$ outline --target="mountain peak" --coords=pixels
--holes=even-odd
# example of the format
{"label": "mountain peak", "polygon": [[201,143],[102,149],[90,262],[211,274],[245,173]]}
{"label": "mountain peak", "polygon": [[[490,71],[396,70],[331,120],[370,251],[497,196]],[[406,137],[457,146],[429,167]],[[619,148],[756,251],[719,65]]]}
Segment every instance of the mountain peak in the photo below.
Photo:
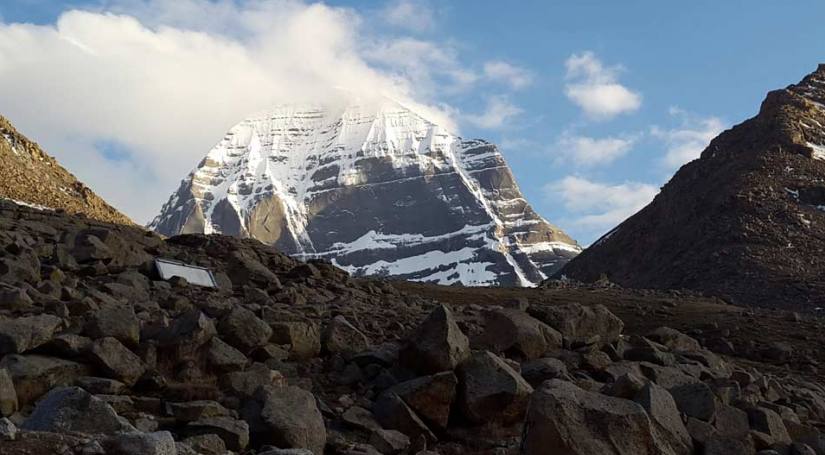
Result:
{"label": "mountain peak", "polygon": [[234,126],[181,185],[149,226],[165,235],[193,232],[218,233],[255,238],[302,258],[327,259],[357,275],[382,275],[447,284],[505,284],[534,285],[556,270],[580,250],[576,243],[533,211],[520,192],[507,165],[495,146],[481,140],[464,140],[397,101],[385,97],[355,98],[342,103],[283,105],[255,115]]}
{"label": "mountain peak", "polygon": [[649,205],[625,221],[565,266],[559,274],[585,281],[594,281],[604,276],[623,286],[644,288],[695,289],[715,294],[735,302],[750,305],[800,305],[825,302],[825,279],[819,274],[825,265],[825,158],[825,80],[822,65],[798,84],[768,93],[758,115],[724,132],[714,139],[698,159],[683,166]]}
{"label": "mountain peak", "polygon": [[122,224],[134,224],[128,218],[109,205],[66,170],[52,157],[47,154],[36,144],[17,131],[8,119],[0,115],[0,161],[3,165],[0,169],[0,198],[10,199],[19,204],[24,204],[53,209],[61,209],[71,214],[81,214],[97,220]]}

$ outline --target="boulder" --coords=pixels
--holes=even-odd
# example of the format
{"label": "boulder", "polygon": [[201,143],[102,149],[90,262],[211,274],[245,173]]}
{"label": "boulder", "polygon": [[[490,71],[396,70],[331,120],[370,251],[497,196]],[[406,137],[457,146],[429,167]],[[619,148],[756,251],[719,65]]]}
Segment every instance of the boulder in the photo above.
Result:
{"label": "boulder", "polygon": [[412,438],[417,438],[421,436],[430,441],[437,441],[436,437],[429,428],[411,408],[397,395],[393,393],[387,393],[382,395],[373,404],[372,410],[375,417],[381,425],[385,428],[397,430]]}
{"label": "boulder", "polygon": [[470,421],[478,424],[492,421],[508,424],[520,420],[523,416],[533,389],[509,364],[499,357],[487,351],[479,351],[472,354],[469,359],[460,365],[457,370],[457,375],[459,380],[458,397],[458,403],[464,416]]}
{"label": "boulder", "polygon": [[315,357],[320,353],[321,345],[320,331],[316,323],[297,321],[291,321],[289,322],[277,322],[272,324],[273,335],[272,340],[276,343],[284,345],[290,345],[290,357],[297,360],[307,359]]}
{"label": "boulder", "polygon": [[176,455],[177,451],[175,442],[171,434],[167,431],[158,431],[160,432],[140,433],[126,433],[113,436],[104,440],[102,445],[106,451],[106,455]]}
{"label": "boulder", "polygon": [[186,345],[193,350],[209,342],[217,333],[217,329],[213,321],[209,317],[199,310],[190,310],[175,318],[171,325],[157,335],[159,346],[163,347],[175,345]]}
{"label": "boulder", "polygon": [[504,353],[509,357],[514,357],[526,360],[531,360],[539,358],[549,351],[561,349],[562,343],[562,335],[554,329],[524,312],[516,309],[504,309],[484,313],[485,325],[483,337],[483,344],[493,351]]}
{"label": "boulder", "polygon": [[677,330],[667,327],[659,327],[647,336],[650,339],[660,344],[665,346],[674,351],[697,351],[701,350],[701,346],[697,340]]}
{"label": "boulder", "polygon": [[533,316],[560,332],[568,345],[593,339],[598,336],[600,345],[616,342],[619,338],[624,326],[623,322],[603,305],[584,306],[579,304],[572,303],[567,304],[532,306],[527,311]]}
{"label": "boulder", "polygon": [[284,385],[286,381],[281,373],[268,367],[264,364],[256,363],[243,371],[237,371],[225,374],[220,380],[221,387],[227,392],[238,397],[245,398],[253,396],[259,387],[268,387]]}
{"label": "boulder", "polygon": [[380,429],[381,425],[376,420],[372,412],[360,406],[351,406],[341,416],[343,422],[352,427],[367,431],[374,431]]}
{"label": "boulder", "polygon": [[12,378],[7,370],[3,368],[0,368],[0,417],[5,417],[13,414],[19,409],[17,395]]}
{"label": "boulder", "polygon": [[191,422],[206,418],[227,416],[231,413],[218,402],[207,400],[198,400],[200,401],[182,402],[170,402],[166,404],[167,410],[178,422]]}
{"label": "boulder", "polygon": [[89,375],[89,371],[85,365],[75,362],[51,357],[35,355],[6,355],[0,362],[0,367],[7,371],[13,382],[19,404],[23,406],[31,403],[54,387],[72,385],[78,377]]}
{"label": "boulder", "polygon": [[699,382],[695,383],[678,386],[670,389],[671,394],[675,400],[679,410],[688,416],[693,417],[706,422],[712,422],[715,418],[718,401],[716,397],[708,385]]}
{"label": "boulder", "polygon": [[239,452],[244,450],[250,442],[250,434],[249,425],[245,421],[226,416],[212,416],[210,417],[204,417],[198,420],[191,422],[185,427],[184,432],[188,435],[193,435],[214,434],[220,437],[224,443],[226,448],[230,450]]}
{"label": "boulder", "polygon": [[370,344],[368,338],[342,315],[338,315],[331,320],[324,329],[322,335],[322,346],[325,351],[331,353],[353,354],[365,350]]}
{"label": "boulder", "polygon": [[241,352],[219,338],[215,337],[208,342],[207,349],[207,360],[210,366],[221,372],[234,371],[243,369],[250,360]]}
{"label": "boulder", "polygon": [[772,410],[765,407],[756,407],[747,410],[749,420],[751,429],[767,434],[777,443],[789,444],[792,441],[786,427],[781,418],[777,413]]}
{"label": "boulder", "polygon": [[145,368],[140,358],[127,348],[116,339],[111,337],[107,337],[95,341],[92,345],[89,355],[94,362],[105,374],[122,382],[130,386],[135,384],[140,377],[145,372]]}
{"label": "boulder", "polygon": [[140,338],[140,322],[131,307],[125,307],[108,305],[92,313],[92,317],[88,320],[84,328],[84,334],[93,339],[98,339],[107,337],[111,337],[116,339],[122,343],[129,346],[136,346]]}
{"label": "boulder", "polygon": [[448,370],[452,370],[469,357],[470,352],[468,339],[458,326],[450,310],[445,305],[439,305],[422,323],[408,340],[400,353],[401,363],[420,374],[431,374]]}
{"label": "boulder", "polygon": [[295,386],[262,387],[255,393],[255,397],[244,405],[242,412],[244,419],[249,422],[253,441],[258,445],[271,444],[281,448],[301,448],[310,450],[316,455],[323,455],[326,442],[326,430],[323,418],[313,394]]}
{"label": "boulder", "polygon": [[62,324],[62,319],[51,315],[44,314],[42,315],[14,318],[0,321],[0,356],[7,354],[18,354],[38,347],[51,340],[54,333]]}
{"label": "boulder", "polygon": [[401,432],[394,430],[379,429],[373,432],[370,437],[369,442],[375,448],[382,454],[395,454],[406,450],[410,445],[410,438]]}
{"label": "boulder", "polygon": [[70,432],[76,432],[94,434],[112,434],[125,431],[135,431],[128,423],[123,422],[112,407],[104,401],[77,387],[62,387],[54,389],[38,402],[32,413],[23,423],[22,429],[27,431]]}
{"label": "boulder", "polygon": [[203,434],[186,437],[180,443],[190,448],[199,455],[224,455],[228,452],[226,446],[223,440],[217,434]]}
{"label": "boulder", "polygon": [[397,395],[427,423],[441,430],[446,430],[452,404],[456,395],[457,378],[453,372],[444,372],[429,376],[421,377],[395,385],[384,393],[393,393]]}
{"label": "boulder", "polygon": [[642,407],[633,401],[611,397],[583,390],[571,383],[558,380],[551,380],[543,384],[532,396],[525,421],[521,453],[527,455],[563,454],[568,455],[650,455],[666,453],[663,448],[657,447],[650,420]]}
{"label": "boulder", "polygon": [[653,433],[656,440],[656,445],[669,448],[667,453],[689,455],[693,452],[693,445],[692,440],[683,422],[677,405],[671,394],[665,389],[653,383],[647,383],[636,396],[634,400],[642,406],[649,415],[653,425]]}
{"label": "boulder", "polygon": [[235,307],[230,313],[221,320],[218,326],[218,330],[222,338],[231,345],[244,352],[248,352],[257,347],[267,344],[273,332],[269,325],[250,311],[242,307]]}
{"label": "boulder", "polygon": [[533,360],[525,363],[521,365],[521,376],[530,383],[533,387],[537,387],[546,380],[555,379],[562,379],[568,375],[568,371],[566,365],[559,359],[549,357]]}

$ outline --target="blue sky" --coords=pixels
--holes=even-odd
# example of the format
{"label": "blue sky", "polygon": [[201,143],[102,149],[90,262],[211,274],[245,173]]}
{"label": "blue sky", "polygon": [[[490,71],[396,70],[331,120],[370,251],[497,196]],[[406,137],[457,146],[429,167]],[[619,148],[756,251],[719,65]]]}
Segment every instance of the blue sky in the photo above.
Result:
{"label": "blue sky", "polygon": [[[718,131],[754,115],[767,91],[795,83],[825,59],[825,1],[801,0],[792,3],[765,1],[523,1],[506,5],[499,1],[429,2],[425,0],[375,1],[331,1],[321,6],[307,3],[182,0],[67,1],[9,0],[0,3],[0,103],[3,113],[93,187],[140,222],[147,221],[183,177],[224,133],[225,127],[279,99],[284,93],[245,94],[248,73],[280,74],[278,67],[249,68],[245,75],[215,73],[213,60],[223,58],[232,64],[269,34],[258,24],[277,23],[280,28],[294,26],[317,46],[294,56],[296,46],[267,48],[255,57],[300,62],[324,55],[345,78],[402,81],[404,94],[449,116],[464,137],[482,137],[498,144],[534,208],[586,245],[648,201],[681,163],[695,156]],[[137,48],[134,40],[151,39],[184,50],[196,45],[176,32],[196,31],[214,41],[202,60],[155,61],[153,54]],[[181,85],[162,92],[142,91],[160,74],[173,74]],[[280,85],[329,82],[310,68],[301,80],[256,77]],[[202,100],[192,98],[211,92],[225,109],[218,115],[209,116]],[[70,51],[54,50],[67,41],[88,51],[82,62]],[[186,74],[201,67],[216,79],[211,86]],[[2,42],[25,43],[27,53],[10,51]],[[68,80],[94,79],[101,91]],[[107,12],[135,19],[115,24]],[[73,8],[92,12],[84,16],[66,15]],[[35,69],[52,73],[52,78],[31,75]],[[187,120],[178,123],[158,120],[165,116]],[[141,92],[130,99],[122,93]],[[106,30],[112,37],[89,30]]]}

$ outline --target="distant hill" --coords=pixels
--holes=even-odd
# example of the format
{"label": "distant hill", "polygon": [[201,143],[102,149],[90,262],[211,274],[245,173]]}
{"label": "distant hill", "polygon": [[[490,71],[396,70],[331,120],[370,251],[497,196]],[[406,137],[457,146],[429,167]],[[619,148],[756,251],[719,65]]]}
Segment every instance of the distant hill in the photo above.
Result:
{"label": "distant hill", "polygon": [[7,119],[0,115],[0,193],[0,198],[10,199],[20,203],[63,210],[71,214],[81,214],[97,220],[123,224],[134,224],[130,219],[109,205],[59,164],[55,159],[47,154],[36,144],[17,131]]}

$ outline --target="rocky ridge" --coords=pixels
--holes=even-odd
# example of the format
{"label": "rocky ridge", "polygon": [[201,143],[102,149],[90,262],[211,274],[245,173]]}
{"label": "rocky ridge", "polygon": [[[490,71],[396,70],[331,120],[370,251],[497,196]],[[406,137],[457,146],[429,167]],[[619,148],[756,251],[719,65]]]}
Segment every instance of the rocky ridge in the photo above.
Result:
{"label": "rocky ridge", "polygon": [[[825,453],[825,439],[820,432],[825,418],[825,389],[817,377],[800,370],[792,348],[772,345],[758,362],[721,352],[720,344],[666,327],[628,334],[624,322],[605,306],[559,302],[544,290],[523,290],[516,299],[494,298],[491,304],[444,304],[388,281],[353,278],[327,262],[300,262],[256,241],[222,236],[185,235],[165,240],[138,228],[110,224],[0,202],[0,415],[0,449],[3,453],[130,454],[449,454],[722,454]],[[156,256],[208,267],[214,272],[219,288],[197,287],[179,278],[161,281],[151,262]],[[445,287],[455,294],[476,292]],[[661,295],[649,300],[662,308]]]}
{"label": "rocky ridge", "polygon": [[698,159],[682,167],[649,205],[601,238],[558,273],[572,279],[591,282],[604,278],[626,287],[664,289],[692,289],[714,294],[739,305],[784,306],[812,310],[825,302],[825,284],[821,272],[825,267],[825,99],[825,64],[799,83],[768,94],[757,116],[723,133],[713,140]]}
{"label": "rocky ridge", "polygon": [[82,215],[102,221],[125,224],[133,224],[130,219],[109,205],[59,164],[55,159],[43,151],[38,145],[19,133],[7,119],[0,116],[0,187],[0,198],[10,199],[15,201],[53,209],[64,210],[68,213]]}
{"label": "rocky ridge", "polygon": [[393,276],[402,279],[443,284],[533,286],[550,276],[581,250],[574,240],[537,214],[525,200],[497,146],[481,140],[464,140],[395,101],[384,98],[378,100],[354,99],[343,105],[288,105],[249,118],[233,127],[181,184],[149,227],[166,236],[188,233],[215,233],[257,239],[301,259],[327,259],[354,275]]}

